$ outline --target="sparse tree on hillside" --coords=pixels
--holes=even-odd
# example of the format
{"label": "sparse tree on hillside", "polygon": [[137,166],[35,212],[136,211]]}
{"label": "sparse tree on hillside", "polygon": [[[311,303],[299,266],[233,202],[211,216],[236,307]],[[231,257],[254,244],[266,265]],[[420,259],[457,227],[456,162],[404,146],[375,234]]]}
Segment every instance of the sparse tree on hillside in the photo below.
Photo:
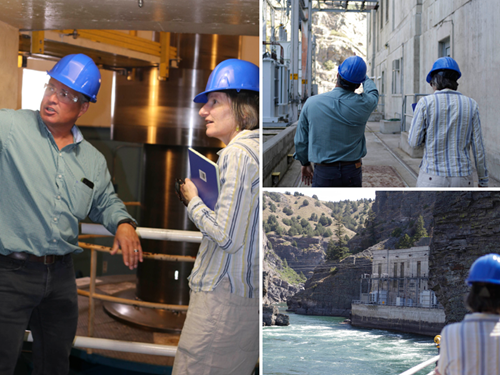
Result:
{"label": "sparse tree on hillside", "polygon": [[411,237],[407,234],[405,234],[396,245],[396,248],[401,249],[411,248],[413,246],[413,242]]}
{"label": "sparse tree on hillside", "polygon": [[312,198],[318,200],[318,199],[317,195],[313,195]]}
{"label": "sparse tree on hillside", "polygon": [[415,233],[412,239],[414,243],[421,239],[421,238],[429,236],[428,235],[425,226],[424,220],[421,214],[419,216],[416,223],[416,228]]}
{"label": "sparse tree on hillside", "polygon": [[304,199],[301,206],[304,206],[305,207],[309,205],[309,201],[306,199]]}
{"label": "sparse tree on hillside", "polygon": [[321,205],[321,203],[318,199],[315,203],[316,208],[317,207],[320,207]]}
{"label": "sparse tree on hillside", "polygon": [[335,230],[335,234],[337,238],[337,241],[330,240],[326,256],[327,260],[339,260],[345,258],[349,253],[349,248],[346,246],[347,242],[345,241],[343,223],[342,219],[340,216],[337,218],[337,222]]}

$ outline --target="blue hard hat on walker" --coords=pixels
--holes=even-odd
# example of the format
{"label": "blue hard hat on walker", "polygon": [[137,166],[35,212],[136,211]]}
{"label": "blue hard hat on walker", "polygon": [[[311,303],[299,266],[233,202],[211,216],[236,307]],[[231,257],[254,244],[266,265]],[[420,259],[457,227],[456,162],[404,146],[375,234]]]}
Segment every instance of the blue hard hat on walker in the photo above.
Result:
{"label": "blue hard hat on walker", "polygon": [[205,91],[195,96],[193,101],[197,103],[206,103],[208,100],[207,94],[214,91],[233,90],[247,90],[259,92],[259,68],[254,64],[247,61],[236,59],[228,59],[217,65],[211,73],[207,83]]}
{"label": "blue hard hat on walker", "polygon": [[344,61],[338,68],[338,73],[342,79],[351,83],[355,84],[359,84],[363,83],[366,79],[366,74],[367,68],[366,64],[362,58],[358,56],[351,56]]}
{"label": "blue hard hat on walker", "polygon": [[431,70],[428,74],[426,78],[426,83],[430,83],[433,75],[438,73],[438,71],[448,70],[456,72],[458,75],[456,79],[458,80],[461,76],[461,73],[458,64],[453,58],[449,57],[441,57],[435,61]]}

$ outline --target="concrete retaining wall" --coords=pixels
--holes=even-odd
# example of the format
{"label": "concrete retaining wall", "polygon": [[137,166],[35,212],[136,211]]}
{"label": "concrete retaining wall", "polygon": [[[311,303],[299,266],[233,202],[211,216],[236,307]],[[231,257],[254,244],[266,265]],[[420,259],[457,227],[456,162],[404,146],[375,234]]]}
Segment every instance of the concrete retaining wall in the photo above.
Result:
{"label": "concrete retaining wall", "polygon": [[297,123],[294,123],[269,140],[264,143],[263,152],[263,186],[268,187],[273,186],[272,181],[272,172],[280,172],[281,176],[283,176],[289,167],[288,159],[288,155],[294,147],[294,138],[296,131]]}
{"label": "concrete retaining wall", "polygon": [[439,334],[445,325],[445,314],[443,309],[434,309],[420,308],[373,305],[357,305],[352,305],[352,325],[366,328],[385,329],[432,336]]}

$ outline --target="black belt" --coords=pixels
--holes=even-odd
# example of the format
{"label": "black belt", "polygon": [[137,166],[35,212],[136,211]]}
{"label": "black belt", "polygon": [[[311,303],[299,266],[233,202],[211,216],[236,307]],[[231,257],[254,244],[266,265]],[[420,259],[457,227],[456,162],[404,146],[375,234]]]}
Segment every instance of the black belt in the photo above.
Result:
{"label": "black belt", "polygon": [[6,256],[8,257],[19,260],[26,260],[32,262],[42,263],[48,265],[48,264],[52,264],[64,258],[64,256],[59,255],[55,255],[35,256],[35,255],[22,252],[14,252]]}
{"label": "black belt", "polygon": [[362,160],[360,159],[359,159],[355,161],[339,161],[331,163],[315,163],[315,165],[323,166],[327,167],[342,166],[350,165],[360,163],[362,164]]}

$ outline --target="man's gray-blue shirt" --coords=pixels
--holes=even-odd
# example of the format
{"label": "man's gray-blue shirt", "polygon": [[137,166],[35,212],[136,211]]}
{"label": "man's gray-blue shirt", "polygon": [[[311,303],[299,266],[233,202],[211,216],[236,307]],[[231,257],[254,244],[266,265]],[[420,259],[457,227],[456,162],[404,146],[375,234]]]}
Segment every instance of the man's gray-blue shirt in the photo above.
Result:
{"label": "man's gray-blue shirt", "polygon": [[[59,255],[82,251],[78,246],[78,222],[88,216],[91,220],[102,224],[112,233],[116,232],[118,221],[125,219],[132,219],[121,200],[115,195],[104,156],[85,140],[77,127],[73,127],[74,142],[59,150],[51,133],[43,122],[38,111],[24,110],[0,110],[0,254],[7,255],[13,252],[25,252],[39,256],[54,254]],[[93,184],[93,189],[81,181],[85,178]]]}
{"label": "man's gray-blue shirt", "polygon": [[331,163],[339,161],[356,161],[366,155],[365,127],[369,117],[378,104],[378,91],[373,81],[367,78],[363,85],[364,92],[359,94],[337,87],[332,91],[308,98],[301,112],[294,141],[296,150],[294,157],[304,165],[309,162],[320,163]]}

